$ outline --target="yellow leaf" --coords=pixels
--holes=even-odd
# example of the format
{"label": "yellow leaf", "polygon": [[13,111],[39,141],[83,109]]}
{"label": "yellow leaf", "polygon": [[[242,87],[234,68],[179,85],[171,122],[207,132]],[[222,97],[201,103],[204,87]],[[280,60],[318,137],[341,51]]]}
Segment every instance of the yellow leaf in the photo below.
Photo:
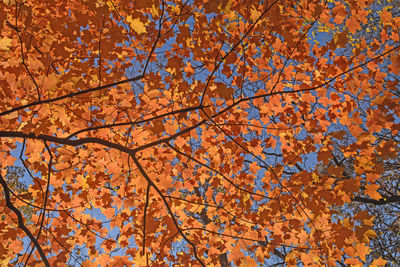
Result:
{"label": "yellow leaf", "polygon": [[138,18],[133,19],[131,15],[128,15],[127,17],[127,21],[130,25],[133,30],[139,34],[144,33],[146,33],[146,29],[144,23]]}
{"label": "yellow leaf", "polygon": [[137,264],[139,266],[147,266],[146,254],[142,255],[140,254],[142,253],[138,252],[135,254],[134,263]]}
{"label": "yellow leaf", "polygon": [[11,41],[13,40],[7,37],[3,37],[5,38],[0,38],[0,50],[8,51],[10,46],[11,46]]}
{"label": "yellow leaf", "polygon": [[151,12],[153,16],[158,16],[159,14],[159,7],[155,5],[152,5],[152,9]]}
{"label": "yellow leaf", "polygon": [[8,266],[9,262],[11,261],[12,257],[7,257],[7,258],[0,260],[0,265],[3,266]]}

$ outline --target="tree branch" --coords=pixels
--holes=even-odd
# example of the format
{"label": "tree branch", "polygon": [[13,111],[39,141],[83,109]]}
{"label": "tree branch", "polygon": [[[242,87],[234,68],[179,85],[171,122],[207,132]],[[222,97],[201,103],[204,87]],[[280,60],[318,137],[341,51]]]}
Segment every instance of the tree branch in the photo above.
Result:
{"label": "tree branch", "polygon": [[31,103],[17,107],[11,109],[0,113],[0,116],[2,116],[21,110],[32,107],[33,106],[45,104],[54,102],[65,99],[74,97],[80,95],[96,91],[111,87],[118,85],[123,84],[130,82],[139,80],[145,77],[143,76],[145,75],[140,75],[135,77],[108,84],[88,89],[75,92],[51,99],[41,100]]}
{"label": "tree branch", "polygon": [[195,245],[187,238],[176,219],[169,204],[168,203],[165,196],[164,196],[160,190],[154,183],[147,174],[138,160],[135,156],[136,155],[131,155],[132,158],[135,164],[138,168],[140,172],[147,181],[149,183],[148,187],[152,186],[157,192],[161,198],[168,211],[173,222],[179,233],[186,242],[191,246],[193,250],[194,256],[199,262],[202,266],[206,266],[205,265],[200,258],[197,253],[197,249]]}
{"label": "tree branch", "polygon": [[392,203],[400,203],[400,196],[382,196],[384,197],[378,200],[367,198],[359,196],[355,196],[352,200],[358,202],[375,205],[384,205]]}
{"label": "tree branch", "polygon": [[18,219],[18,226],[24,231],[40,254],[42,260],[46,267],[50,267],[50,265],[42,248],[38,241],[33,235],[29,229],[25,226],[21,212],[15,207],[11,201],[10,196],[9,189],[6,182],[0,173],[0,182],[3,187],[7,207],[13,211],[16,215]]}

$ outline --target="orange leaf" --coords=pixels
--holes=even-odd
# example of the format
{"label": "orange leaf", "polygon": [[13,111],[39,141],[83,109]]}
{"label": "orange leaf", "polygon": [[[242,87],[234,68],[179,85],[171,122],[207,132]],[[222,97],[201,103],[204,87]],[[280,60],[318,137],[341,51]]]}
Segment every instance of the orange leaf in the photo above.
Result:
{"label": "orange leaf", "polygon": [[388,262],[387,261],[383,259],[380,256],[378,259],[374,259],[374,260],[371,264],[370,266],[373,267],[379,267],[386,266],[384,265]]}
{"label": "orange leaf", "polygon": [[376,191],[378,190],[380,186],[375,184],[370,184],[365,186],[365,191],[364,189],[365,194],[369,195],[372,199],[378,200],[382,198],[380,194]]}

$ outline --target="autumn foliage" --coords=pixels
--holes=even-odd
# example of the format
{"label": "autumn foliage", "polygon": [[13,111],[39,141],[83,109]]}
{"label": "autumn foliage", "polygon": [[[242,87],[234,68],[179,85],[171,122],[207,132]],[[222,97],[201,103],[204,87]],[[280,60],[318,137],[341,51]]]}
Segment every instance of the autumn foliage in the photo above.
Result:
{"label": "autumn foliage", "polygon": [[[94,1],[2,0],[0,4],[0,141],[1,148],[0,239],[0,265],[41,264],[48,266],[133,266],[166,266],[173,263],[183,266],[252,266],[285,262],[290,266],[360,266],[366,262],[381,267],[386,261],[381,258],[370,259],[370,240],[376,236],[373,215],[363,208],[351,210],[349,204],[355,201],[381,205],[399,201],[399,191],[384,196],[378,182],[385,170],[384,162],[398,159],[398,139],[379,137],[383,134],[397,137],[400,129],[399,80],[400,67],[399,14],[398,5],[369,0],[240,1],[236,0],[153,1],[101,0]],[[18,183],[6,171],[13,167],[26,170]]]}

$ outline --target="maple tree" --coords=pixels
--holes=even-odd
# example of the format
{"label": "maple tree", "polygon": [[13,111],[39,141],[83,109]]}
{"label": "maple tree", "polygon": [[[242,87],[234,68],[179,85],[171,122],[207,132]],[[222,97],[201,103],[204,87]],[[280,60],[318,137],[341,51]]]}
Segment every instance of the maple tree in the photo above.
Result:
{"label": "maple tree", "polygon": [[[203,1],[25,1],[3,0],[0,4],[0,98],[1,182],[0,260],[3,265],[43,263],[47,266],[62,266],[66,263],[88,266],[107,265],[163,266],[167,263],[194,265],[250,266],[275,261],[293,265],[361,265],[370,255],[370,240],[377,235],[373,228],[374,214],[362,208],[343,213],[353,201],[387,201],[381,179],[398,180],[396,175],[387,176],[383,163],[398,159],[397,138],[379,138],[378,134],[397,136],[400,128],[398,83],[399,65],[399,4],[377,5],[376,1],[311,1],[239,1],[235,0]],[[16,191],[6,171],[13,167],[24,166],[30,186]],[[363,37],[360,32],[369,28],[379,24],[379,33]],[[387,262],[378,255],[370,265],[381,266]],[[397,200],[398,191],[390,191]]]}

